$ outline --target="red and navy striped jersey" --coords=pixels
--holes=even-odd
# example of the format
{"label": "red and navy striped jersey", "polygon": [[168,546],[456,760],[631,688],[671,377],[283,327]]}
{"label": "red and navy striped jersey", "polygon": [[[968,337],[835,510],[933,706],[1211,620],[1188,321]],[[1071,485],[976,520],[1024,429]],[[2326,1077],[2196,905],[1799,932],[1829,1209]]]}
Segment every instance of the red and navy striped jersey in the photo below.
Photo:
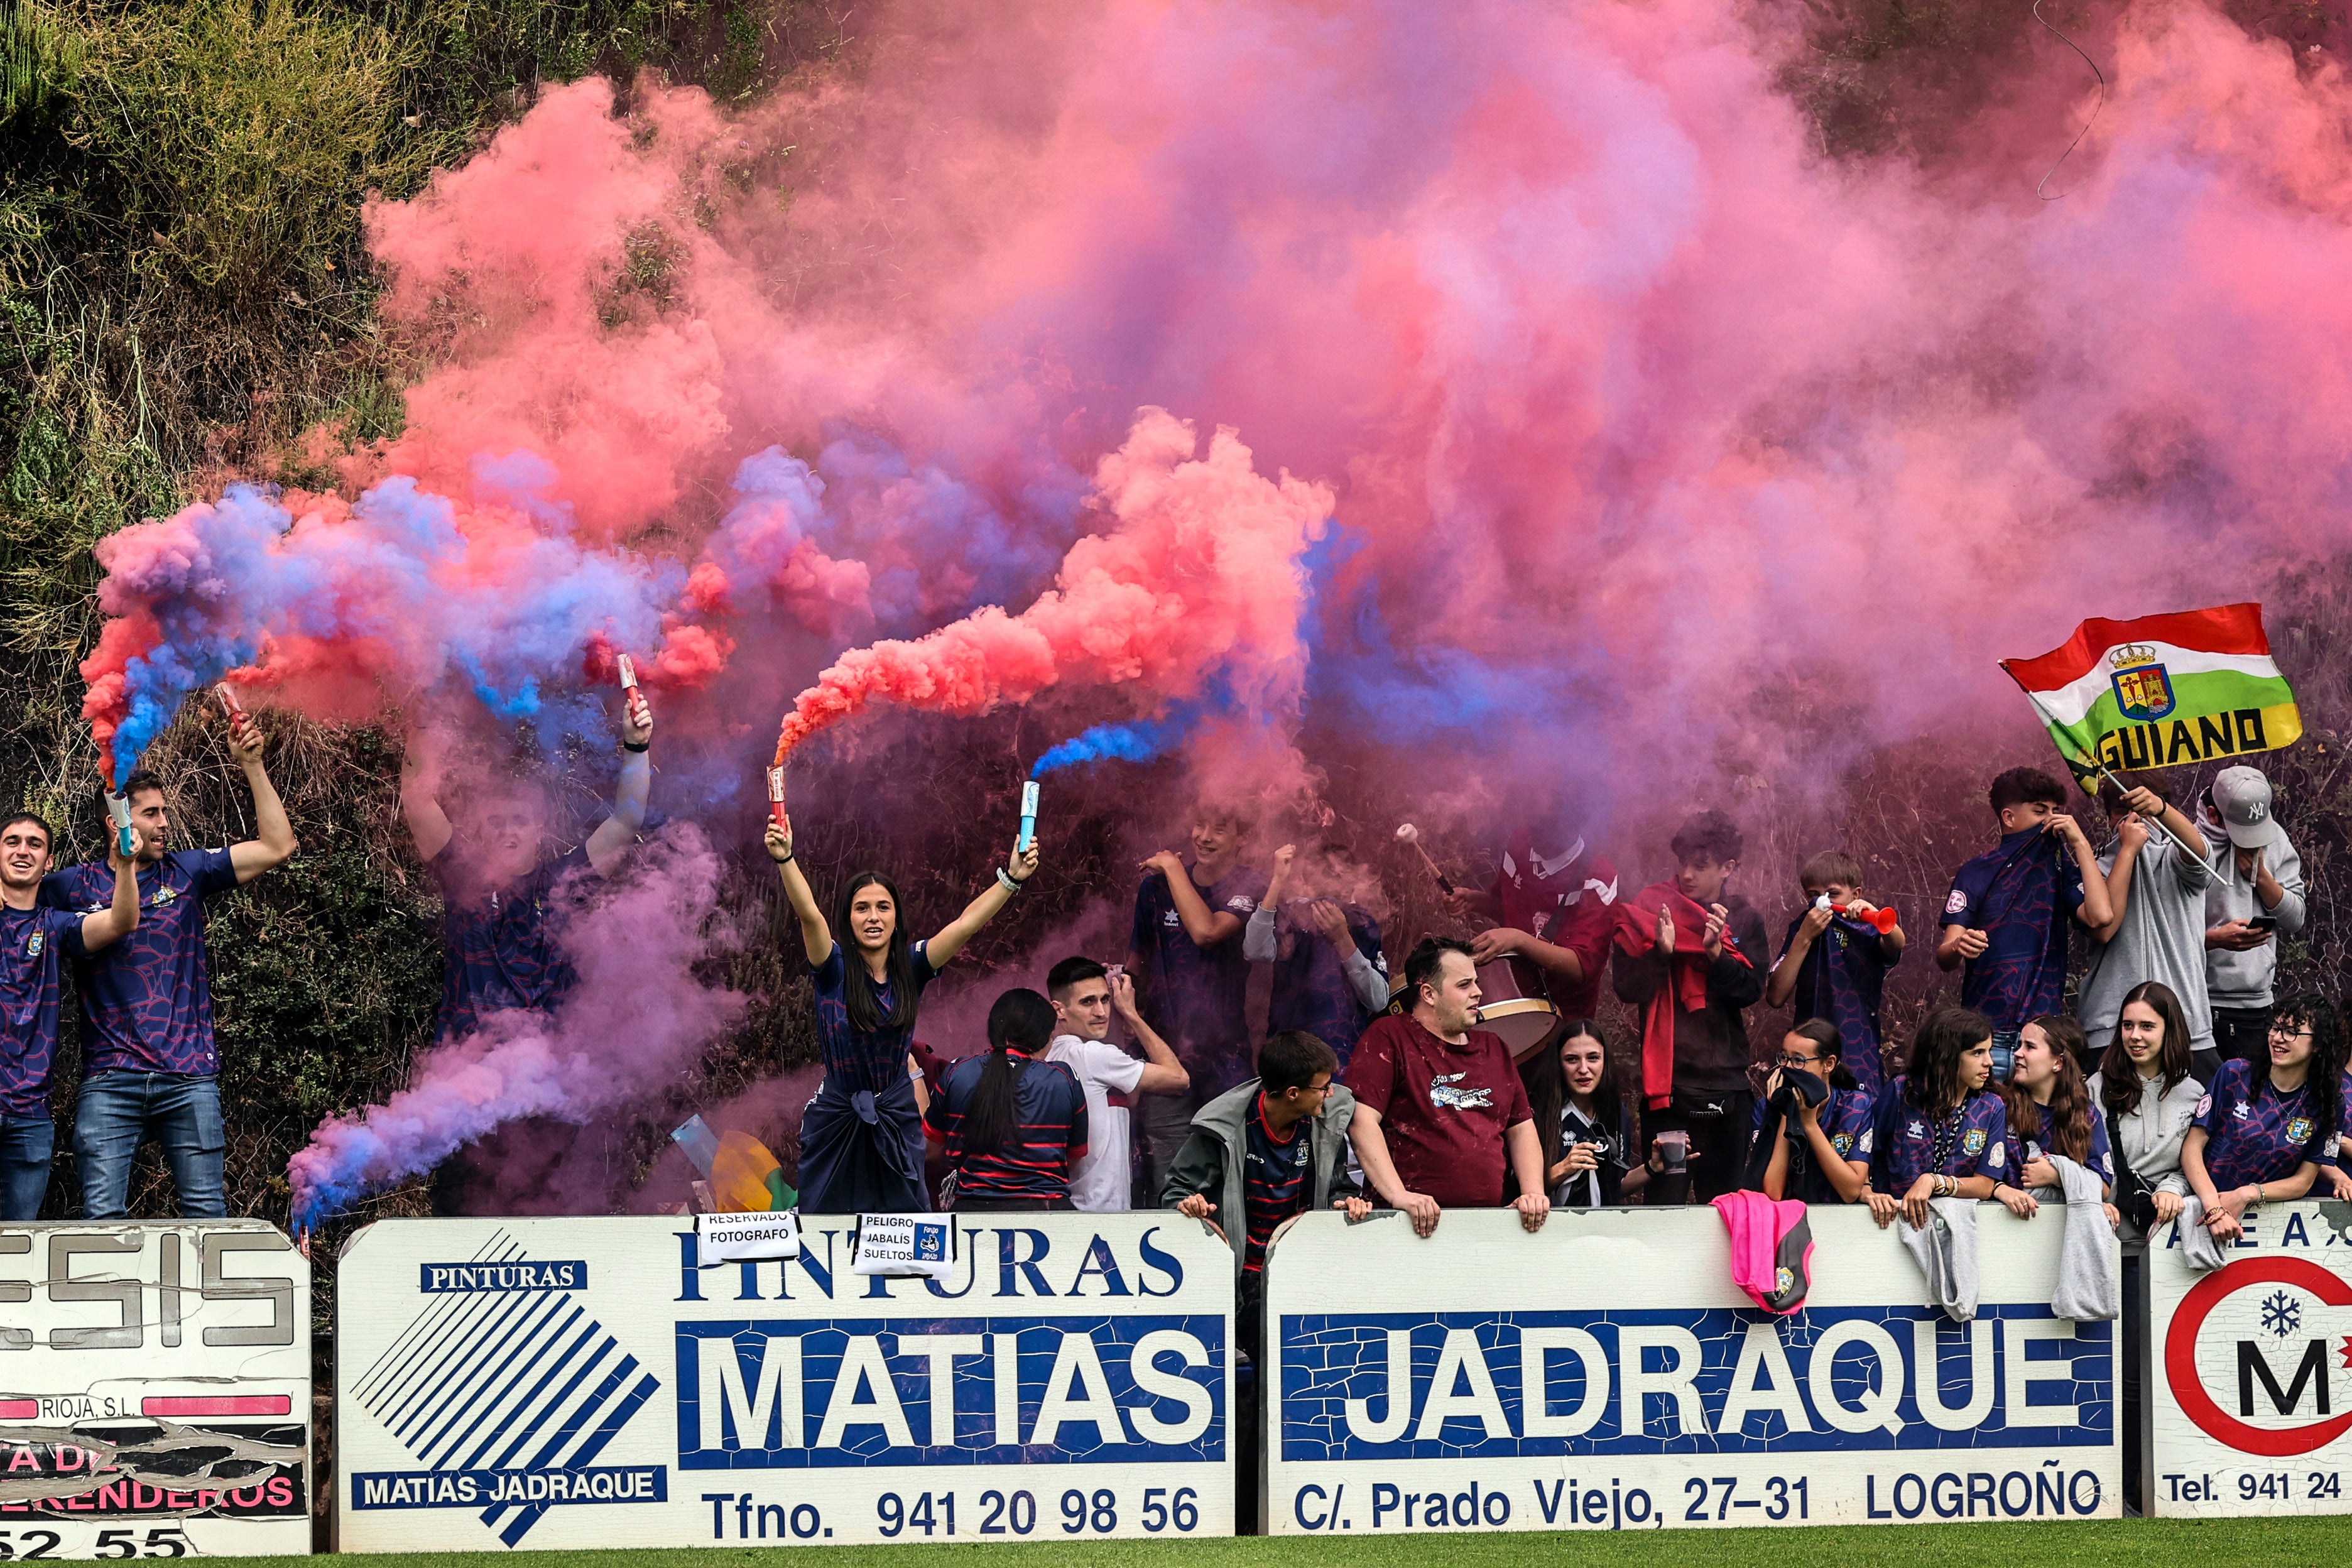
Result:
{"label": "red and navy striped jersey", "polygon": [[[225,848],[170,852],[139,872],[141,915],[131,934],[77,963],[76,975],[81,1001],[85,1072],[152,1071],[209,1077],[218,1071],[205,935],[205,898],[238,884],[229,851]],[[103,911],[113,899],[114,872],[105,862],[90,862],[51,873],[42,883],[42,903],[81,913]]]}
{"label": "red and navy striped jersey", "polygon": [[1257,1098],[1245,1127],[1244,1180],[1246,1234],[1244,1272],[1262,1272],[1266,1247],[1277,1227],[1307,1205],[1312,1191],[1307,1180],[1312,1145],[1305,1118],[1291,1126],[1287,1140],[1277,1142],[1265,1120],[1263,1091]]}
{"label": "red and navy striped jersey", "polygon": [[1060,1064],[1010,1051],[1015,1068],[1015,1128],[1001,1146],[984,1153],[967,1155],[962,1146],[961,1128],[991,1053],[985,1052],[954,1062],[946,1071],[942,1092],[932,1099],[925,1117],[926,1126],[941,1138],[949,1165],[958,1172],[958,1195],[1007,1198],[1061,1198],[1068,1196],[1071,1167],[1087,1152],[1088,1131],[1086,1098],[1075,1077]]}

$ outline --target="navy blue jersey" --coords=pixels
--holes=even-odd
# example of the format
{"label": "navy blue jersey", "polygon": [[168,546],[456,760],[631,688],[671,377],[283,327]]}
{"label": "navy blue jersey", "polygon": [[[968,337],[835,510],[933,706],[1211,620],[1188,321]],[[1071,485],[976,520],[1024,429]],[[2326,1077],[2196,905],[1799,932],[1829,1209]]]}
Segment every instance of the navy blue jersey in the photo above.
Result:
{"label": "navy blue jersey", "polygon": [[[1883,1085],[1880,1051],[1879,1013],[1885,973],[1901,955],[1887,956],[1885,937],[1866,922],[1836,915],[1802,958],[1794,976],[1792,1025],[1822,1018],[1839,1029],[1842,1063],[1868,1095],[1874,1096]],[[1783,962],[1803,916],[1790,921],[1780,950]]]}
{"label": "navy blue jersey", "polygon": [[593,873],[585,847],[546,861],[502,889],[473,889],[450,847],[427,865],[442,892],[445,964],[436,1040],[442,1043],[471,1033],[488,1014],[512,1009],[551,1010],[576,982],[576,976],[556,937],[564,879]]}
{"label": "navy blue jersey", "polygon": [[[828,1078],[850,1093],[880,1091],[905,1078],[913,1026],[866,1032],[852,1028],[845,995],[848,974],[845,950],[837,942],[814,976],[815,1022],[821,1059]],[[912,945],[910,965],[918,999],[937,973],[928,960],[927,941]],[[876,988],[877,1006],[886,1013],[893,1007],[894,988],[887,984]]]}
{"label": "navy blue jersey", "polygon": [[[85,1072],[156,1071],[209,1077],[218,1071],[205,935],[205,897],[237,886],[229,849],[173,851],[139,871],[141,915],[131,935],[77,963],[75,972],[80,997]],[[113,900],[114,871],[101,861],[54,871],[42,882],[42,903],[82,914],[102,911]]]}
{"label": "navy blue jersey", "polygon": [[1246,1234],[1244,1272],[1262,1272],[1266,1247],[1275,1231],[1309,1201],[1311,1188],[1307,1180],[1312,1143],[1305,1118],[1292,1124],[1286,1140],[1277,1141],[1266,1122],[1262,1091],[1245,1124],[1244,1185]]}
{"label": "navy blue jersey", "polygon": [[[1234,1062],[1244,1077],[1254,1069],[1244,1006],[1249,969],[1240,929],[1227,940],[1202,947],[1185,931],[1166,877],[1155,872],[1144,879],[1138,891],[1130,947],[1148,969],[1150,984],[1143,999],[1147,1021],[1188,1062],[1211,1066],[1213,1078]],[[1265,880],[1249,868],[1237,867],[1211,887],[1195,889],[1213,913],[1231,914],[1245,925],[1265,890]],[[1213,1093],[1232,1085],[1206,1082],[1196,1070],[1192,1087],[1199,1094]]]}
{"label": "navy blue jersey", "polygon": [[2061,839],[2044,828],[2036,827],[2004,835],[1999,847],[1971,859],[1956,874],[1940,923],[1983,930],[1989,938],[1985,953],[1965,963],[1961,1004],[1984,1014],[1997,1032],[2016,1032],[2033,1017],[2063,1012],[2070,925],[2085,895],[2079,867]]}
{"label": "navy blue jersey", "polygon": [[[1870,1163],[1874,1152],[1874,1129],[1876,1096],[1867,1089],[1832,1089],[1817,1112],[1822,1131],[1840,1157],[1852,1162]],[[1769,1099],[1759,1097],[1752,1102],[1750,1137],[1760,1131],[1770,1110]]]}
{"label": "navy blue jersey", "polygon": [[[2088,1157],[2081,1163],[2112,1188],[2115,1179],[2111,1144],[2103,1108],[2095,1101],[2089,1107],[2090,1133]],[[2052,1151],[2038,1121],[2032,1128],[2015,1130],[2019,1145],[2018,1157],[2020,1165],[2049,1154]],[[2042,1116],[2047,1117],[2047,1107],[2040,1109]]]}
{"label": "navy blue jersey", "polygon": [[958,1197],[1060,1199],[1069,1195],[1071,1168],[1087,1151],[1089,1134],[1085,1094],[1073,1075],[1058,1062],[1029,1058],[1017,1050],[1009,1052],[1014,1062],[1015,1127],[998,1149],[972,1155],[962,1147],[962,1126],[991,1052],[962,1058],[947,1068],[941,1092],[931,1100],[924,1123],[943,1141],[948,1164],[958,1173]]}
{"label": "navy blue jersey", "polygon": [[49,1072],[58,1039],[60,1006],[60,953],[78,961],[89,957],[83,946],[81,913],[37,905],[28,910],[0,907],[0,1115],[47,1119]]}
{"label": "navy blue jersey", "polygon": [[[1269,1033],[1299,1030],[1311,1034],[1331,1047],[1339,1061],[1334,1079],[1343,1076],[1355,1042],[1369,1026],[1374,1014],[1363,1005],[1341,967],[1341,955],[1314,923],[1303,903],[1277,913],[1278,931],[1268,1016]],[[1355,949],[1385,977],[1380,925],[1367,911],[1349,904],[1344,910]]]}
{"label": "navy blue jersey", "polygon": [[2006,1149],[2006,1108],[1999,1096],[1988,1089],[1970,1094],[1957,1110],[1937,1119],[1908,1102],[1906,1076],[1896,1076],[1881,1093],[1876,1106],[1873,1177],[1878,1190],[1901,1196],[1921,1175],[1931,1173],[1962,1178],[1982,1175],[2002,1183],[2013,1179]]}
{"label": "navy blue jersey", "polygon": [[2194,1112],[2192,1125],[2205,1129],[2210,1138],[2203,1153],[2208,1173],[2217,1192],[2224,1194],[2242,1185],[2284,1180],[2306,1162],[2326,1164],[2337,1159],[2337,1139],[2320,1140],[2313,1112],[2313,1087],[2309,1081],[2284,1094],[2269,1083],[2255,1087],[2251,1062],[2233,1058],[2225,1062]]}

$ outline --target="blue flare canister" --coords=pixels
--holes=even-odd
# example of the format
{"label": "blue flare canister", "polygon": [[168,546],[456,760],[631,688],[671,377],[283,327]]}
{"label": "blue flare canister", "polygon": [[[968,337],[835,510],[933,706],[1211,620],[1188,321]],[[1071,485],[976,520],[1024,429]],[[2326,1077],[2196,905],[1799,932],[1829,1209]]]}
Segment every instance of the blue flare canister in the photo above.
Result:
{"label": "blue flare canister", "polygon": [[1041,787],[1036,780],[1033,779],[1024,783],[1022,799],[1020,829],[1016,844],[1016,852],[1025,853],[1033,845]]}

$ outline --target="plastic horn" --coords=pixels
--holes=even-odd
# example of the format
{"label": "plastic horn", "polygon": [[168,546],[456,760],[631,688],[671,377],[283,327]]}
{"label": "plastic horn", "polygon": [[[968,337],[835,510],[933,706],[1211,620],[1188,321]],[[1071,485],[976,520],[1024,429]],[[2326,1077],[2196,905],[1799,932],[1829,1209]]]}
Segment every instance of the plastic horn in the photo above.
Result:
{"label": "plastic horn", "polygon": [[1442,892],[1450,895],[1455,891],[1454,886],[1421,843],[1417,826],[1407,822],[1399,826],[1395,833],[1396,839],[1413,847],[1434,878]]}
{"label": "plastic horn", "polygon": [[107,812],[114,826],[120,852],[126,859],[135,854],[138,841],[127,798],[110,792],[105,797]]}
{"label": "plastic horn", "polygon": [[1038,782],[1033,779],[1024,783],[1022,799],[1020,828],[1015,852],[1026,853],[1033,844],[1039,802],[1040,789]]}
{"label": "plastic horn", "polygon": [[773,822],[789,831],[790,825],[785,805],[784,769],[781,766],[773,766],[767,770],[767,785],[771,816]]}
{"label": "plastic horn", "polygon": [[1883,935],[1892,931],[1900,921],[1896,911],[1890,908],[1879,908],[1866,913],[1854,910],[1847,906],[1836,906],[1836,912],[1847,918],[1870,925]]}

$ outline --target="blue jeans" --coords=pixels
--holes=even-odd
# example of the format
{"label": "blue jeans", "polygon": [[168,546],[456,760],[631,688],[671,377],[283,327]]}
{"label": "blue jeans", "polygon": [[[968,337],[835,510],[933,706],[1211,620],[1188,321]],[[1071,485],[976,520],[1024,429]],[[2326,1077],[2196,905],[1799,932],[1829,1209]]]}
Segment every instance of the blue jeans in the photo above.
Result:
{"label": "blue jeans", "polygon": [[2021,1036],[2021,1031],[1996,1031],[1991,1036],[1991,1075],[1988,1089],[2008,1082],[2013,1069],[2016,1049]]}
{"label": "blue jeans", "polygon": [[12,1224],[37,1221],[48,1187],[54,1151],[54,1125],[48,1117],[0,1117],[0,1219]]}
{"label": "blue jeans", "polygon": [[225,1218],[225,1136],[217,1078],[155,1072],[110,1071],[88,1077],[80,1090],[74,1135],[86,1218],[99,1220],[124,1218],[132,1160],[142,1140],[152,1134],[171,1170],[181,1218]]}

